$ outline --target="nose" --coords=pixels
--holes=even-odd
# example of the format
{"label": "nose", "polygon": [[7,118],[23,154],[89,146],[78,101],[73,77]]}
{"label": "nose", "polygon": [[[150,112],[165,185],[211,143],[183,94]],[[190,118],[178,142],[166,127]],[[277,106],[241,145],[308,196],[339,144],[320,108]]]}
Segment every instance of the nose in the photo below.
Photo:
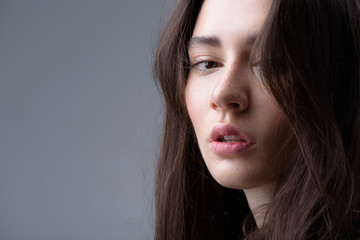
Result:
{"label": "nose", "polygon": [[235,64],[228,69],[225,69],[224,73],[217,82],[212,91],[211,100],[210,104],[212,109],[219,111],[232,112],[236,113],[238,112],[242,112],[248,109],[249,103],[249,87],[247,76],[248,74],[241,70],[241,67]]}

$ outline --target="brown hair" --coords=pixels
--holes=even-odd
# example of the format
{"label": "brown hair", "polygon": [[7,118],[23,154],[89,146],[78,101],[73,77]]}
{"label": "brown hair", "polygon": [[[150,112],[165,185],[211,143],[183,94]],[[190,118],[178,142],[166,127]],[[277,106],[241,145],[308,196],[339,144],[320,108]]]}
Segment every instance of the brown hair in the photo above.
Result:
{"label": "brown hair", "polygon": [[158,164],[156,186],[156,219],[155,240],[174,239],[240,239],[244,237],[251,239],[360,239],[360,191],[356,188],[360,187],[360,108],[360,3],[355,0],[310,0],[296,1],[274,0],[265,24],[255,46],[260,56],[259,68],[264,84],[269,90],[287,117],[293,129],[297,142],[295,153],[286,172],[279,180],[272,203],[269,207],[266,224],[260,229],[256,228],[243,192],[239,190],[226,189],[215,182],[206,168],[197,144],[193,128],[185,107],[184,93],[188,71],[187,44],[191,36],[202,1],[188,0],[180,0],[162,32],[154,62],[154,71],[158,86],[162,92],[165,111],[163,139]]}

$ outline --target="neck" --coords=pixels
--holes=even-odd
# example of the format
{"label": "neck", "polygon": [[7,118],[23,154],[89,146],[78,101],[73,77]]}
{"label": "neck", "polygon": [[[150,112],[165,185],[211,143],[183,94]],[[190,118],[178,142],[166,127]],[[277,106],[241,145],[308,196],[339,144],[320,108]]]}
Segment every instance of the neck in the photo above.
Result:
{"label": "neck", "polygon": [[258,227],[259,228],[261,228],[265,222],[265,217],[268,210],[268,204],[272,201],[275,184],[276,183],[272,183],[264,185],[255,188],[249,189],[245,189],[243,190],[246,196],[248,203]]}

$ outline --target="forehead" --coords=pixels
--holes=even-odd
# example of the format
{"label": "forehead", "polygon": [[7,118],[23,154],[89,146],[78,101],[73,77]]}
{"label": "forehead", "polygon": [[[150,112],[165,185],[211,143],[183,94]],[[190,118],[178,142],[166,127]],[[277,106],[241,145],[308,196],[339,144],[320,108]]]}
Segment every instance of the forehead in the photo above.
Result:
{"label": "forehead", "polygon": [[271,0],[205,0],[198,16],[193,33],[193,37],[202,36],[219,36],[222,42],[226,43],[227,42],[235,39],[240,40],[246,36],[251,35],[255,35],[259,31],[263,24],[271,3]]}

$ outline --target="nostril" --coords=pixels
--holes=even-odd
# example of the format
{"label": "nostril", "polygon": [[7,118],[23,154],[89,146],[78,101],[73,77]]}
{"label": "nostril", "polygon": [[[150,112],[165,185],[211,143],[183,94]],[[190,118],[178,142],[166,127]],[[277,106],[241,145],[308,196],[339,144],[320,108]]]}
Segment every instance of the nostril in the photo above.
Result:
{"label": "nostril", "polygon": [[217,109],[217,105],[214,103],[209,104],[211,105],[211,108],[216,109]]}
{"label": "nostril", "polygon": [[241,106],[237,103],[233,103],[233,105],[235,108],[239,108]]}
{"label": "nostril", "polygon": [[222,95],[218,94],[217,96],[212,96],[210,103],[211,108],[217,111],[220,110],[225,111],[223,110],[238,111],[244,111],[247,109],[248,105],[248,96],[244,94],[244,96],[239,96],[239,94],[235,94],[235,93],[231,94],[227,93],[223,93]]}
{"label": "nostril", "polygon": [[224,105],[218,105],[212,102],[213,103],[210,103],[211,108],[215,110],[218,110],[220,108],[225,110],[228,109],[226,110],[231,110],[242,111],[246,109],[242,109],[243,105],[239,103],[231,103]]}
{"label": "nostril", "polygon": [[230,103],[227,105],[229,109],[240,109],[241,107],[239,103]]}

